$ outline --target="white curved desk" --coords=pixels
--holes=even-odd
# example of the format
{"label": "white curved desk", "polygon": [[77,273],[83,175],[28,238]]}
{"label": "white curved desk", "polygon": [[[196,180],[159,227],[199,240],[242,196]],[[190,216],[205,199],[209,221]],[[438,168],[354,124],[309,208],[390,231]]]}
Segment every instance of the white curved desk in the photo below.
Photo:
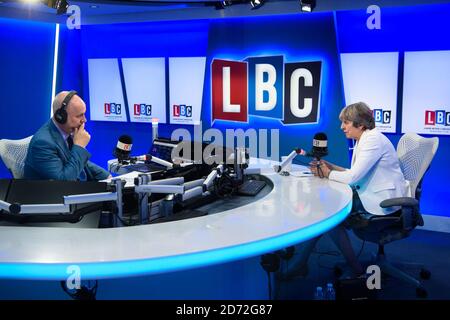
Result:
{"label": "white curved desk", "polygon": [[343,221],[350,211],[352,203],[352,193],[350,187],[339,183],[314,177],[281,176],[273,172],[270,161],[256,163],[263,168],[262,173],[274,183],[274,189],[264,197],[247,205],[223,212],[191,219],[171,222],[130,227],[106,229],[89,229],[34,227],[0,227],[0,279],[64,280],[68,277],[67,269],[71,264],[80,266],[82,279],[95,279],[118,278],[161,273],[222,263],[255,256],[289,246],[306,240],[325,232]]}

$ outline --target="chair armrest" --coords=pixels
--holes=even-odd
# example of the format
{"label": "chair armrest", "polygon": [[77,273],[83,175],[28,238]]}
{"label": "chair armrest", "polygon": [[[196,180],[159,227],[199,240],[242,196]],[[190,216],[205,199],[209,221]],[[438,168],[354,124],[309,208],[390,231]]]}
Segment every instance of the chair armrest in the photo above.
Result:
{"label": "chair armrest", "polygon": [[402,221],[404,230],[409,231],[413,229],[416,225],[423,226],[424,222],[422,217],[419,211],[419,202],[417,199],[410,197],[401,197],[397,198],[393,198],[385,200],[380,203],[380,207],[385,208],[396,206],[401,206],[401,213],[400,218]]}
{"label": "chair armrest", "polygon": [[419,203],[417,199],[410,197],[397,197],[399,198],[395,198],[387,199],[385,200],[380,203],[380,207],[385,208],[396,206],[409,207],[418,207]]}

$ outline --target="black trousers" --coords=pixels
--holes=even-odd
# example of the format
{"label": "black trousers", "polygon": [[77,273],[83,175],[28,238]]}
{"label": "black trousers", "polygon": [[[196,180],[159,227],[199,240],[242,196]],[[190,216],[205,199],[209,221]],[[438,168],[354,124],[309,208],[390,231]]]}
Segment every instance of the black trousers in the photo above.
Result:
{"label": "black trousers", "polygon": [[350,214],[344,222],[344,226],[348,229],[360,228],[367,227],[370,219],[373,215],[365,210],[360,198],[356,189],[352,187],[353,194],[352,201],[352,208]]}

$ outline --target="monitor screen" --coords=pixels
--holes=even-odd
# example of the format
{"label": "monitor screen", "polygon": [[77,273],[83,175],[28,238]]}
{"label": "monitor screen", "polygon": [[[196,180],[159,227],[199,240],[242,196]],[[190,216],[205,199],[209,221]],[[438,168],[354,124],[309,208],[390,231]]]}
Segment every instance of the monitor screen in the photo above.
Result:
{"label": "monitor screen", "polygon": [[160,139],[155,139],[149,153],[153,156],[169,162],[172,162],[172,150],[180,143],[177,141],[173,141],[169,139],[159,138]]}
{"label": "monitor screen", "polygon": [[[175,141],[165,138],[159,138],[154,140],[149,152],[151,155],[167,161],[177,163],[177,161],[190,162],[201,164],[205,162],[205,148],[210,144],[206,142],[200,142],[186,141],[186,144],[181,141]],[[224,162],[224,156],[227,158],[233,151],[223,147],[218,146],[219,148],[223,148],[221,158],[219,162]],[[216,156],[216,149],[214,148],[210,150],[212,154],[210,156]]]}

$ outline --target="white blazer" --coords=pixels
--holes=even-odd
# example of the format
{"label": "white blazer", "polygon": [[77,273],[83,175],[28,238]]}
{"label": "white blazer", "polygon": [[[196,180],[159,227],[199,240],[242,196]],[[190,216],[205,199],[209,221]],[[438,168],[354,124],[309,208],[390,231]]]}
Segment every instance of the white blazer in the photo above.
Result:
{"label": "white blazer", "polygon": [[400,207],[395,207],[388,209],[384,209],[379,206],[380,202],[390,198],[407,196],[408,184],[404,178],[400,165],[396,151],[390,141],[381,133],[376,128],[371,130],[365,130],[362,134],[354,149],[351,168],[344,171],[331,170],[329,179],[355,186],[365,210],[374,215],[384,215],[395,212]]}

